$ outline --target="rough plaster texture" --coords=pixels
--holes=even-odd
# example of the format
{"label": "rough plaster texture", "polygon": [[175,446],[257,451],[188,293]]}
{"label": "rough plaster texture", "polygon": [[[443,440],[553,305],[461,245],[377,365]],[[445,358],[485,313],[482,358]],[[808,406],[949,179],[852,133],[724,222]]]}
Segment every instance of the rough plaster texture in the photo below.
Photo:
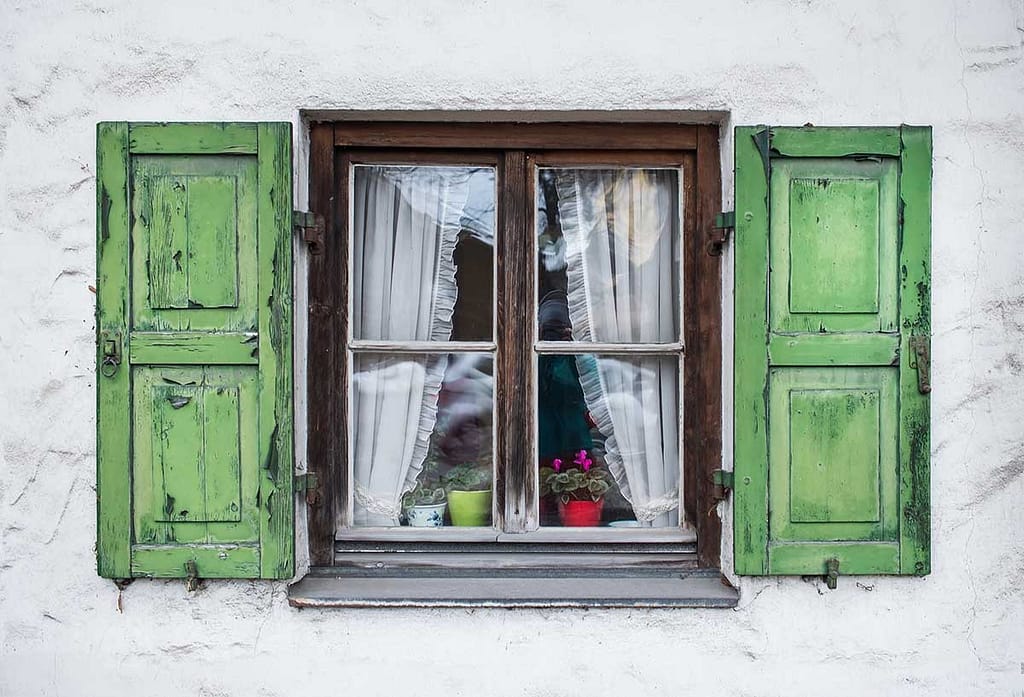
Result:
{"label": "rough plaster texture", "polygon": [[[0,695],[191,695],[398,694],[428,682],[437,694],[550,695],[560,694],[859,695],[1019,695],[1024,693],[1024,540],[1020,502],[1024,497],[1024,241],[1024,5],[1020,0],[712,3],[543,1],[531,2],[248,2],[0,2],[0,524]],[[119,614],[115,587],[94,575],[95,406],[93,373],[94,127],[97,120],[291,120],[301,125],[300,109],[375,110],[689,110],[725,113],[725,157],[730,158],[732,124],[930,124],[934,126],[934,213],[933,574],[926,578],[843,579],[837,592],[801,579],[741,580],[741,606],[736,611],[297,611],[286,606],[284,583],[213,583],[191,596],[180,582],[137,582],[126,591]],[[297,168],[301,203],[305,162],[300,136]]]}

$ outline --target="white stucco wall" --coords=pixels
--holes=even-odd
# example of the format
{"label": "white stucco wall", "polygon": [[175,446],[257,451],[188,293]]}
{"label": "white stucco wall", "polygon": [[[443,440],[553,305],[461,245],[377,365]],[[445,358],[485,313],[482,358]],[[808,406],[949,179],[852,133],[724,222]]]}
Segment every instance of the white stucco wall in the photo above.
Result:
{"label": "white stucco wall", "polygon": [[[429,683],[432,694],[567,695],[699,695],[1024,695],[1024,507],[1024,94],[1024,4],[1021,0],[713,3],[548,1],[276,2],[16,2],[0,0],[0,695],[195,695],[400,694]],[[572,611],[432,610],[298,611],[287,607],[284,583],[214,582],[190,596],[180,582],[137,582],[124,593],[122,614],[116,610],[117,589],[95,575],[95,410],[93,362],[95,122],[99,120],[299,120],[299,109],[722,110],[732,124],[931,124],[934,128],[933,327],[933,574],[926,578],[844,578],[834,593],[801,579],[741,580],[741,606],[734,611]],[[300,137],[297,171],[304,177],[305,157]],[[726,205],[731,201],[731,173],[725,171]]]}

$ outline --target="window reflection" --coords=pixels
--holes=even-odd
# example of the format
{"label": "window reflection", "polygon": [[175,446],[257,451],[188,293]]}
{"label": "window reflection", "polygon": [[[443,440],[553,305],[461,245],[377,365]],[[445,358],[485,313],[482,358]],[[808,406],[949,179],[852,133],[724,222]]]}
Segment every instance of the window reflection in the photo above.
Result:
{"label": "window reflection", "polygon": [[444,525],[487,526],[491,524],[493,468],[493,360],[489,354],[461,353],[457,354],[407,355],[364,354],[355,357],[352,392],[353,405],[353,521],[356,526],[391,527],[402,524],[436,528]]}

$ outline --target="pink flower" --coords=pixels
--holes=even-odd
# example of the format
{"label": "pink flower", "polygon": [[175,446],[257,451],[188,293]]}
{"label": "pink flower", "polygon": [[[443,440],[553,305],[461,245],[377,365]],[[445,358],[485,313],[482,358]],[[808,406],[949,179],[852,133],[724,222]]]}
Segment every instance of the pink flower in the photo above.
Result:
{"label": "pink flower", "polygon": [[560,471],[562,464],[562,460],[557,458],[555,458],[552,463],[552,466],[553,470],[557,472]]}
{"label": "pink flower", "polygon": [[592,459],[589,458],[586,450],[584,449],[576,453],[574,464],[581,466],[584,471],[588,471],[593,463]]}

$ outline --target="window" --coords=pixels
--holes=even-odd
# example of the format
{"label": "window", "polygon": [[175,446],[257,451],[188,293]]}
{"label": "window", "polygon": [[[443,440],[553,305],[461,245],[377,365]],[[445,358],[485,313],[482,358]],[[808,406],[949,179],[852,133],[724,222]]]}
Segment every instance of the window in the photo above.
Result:
{"label": "window", "polygon": [[[713,503],[730,478],[714,469],[721,459],[720,235],[711,235],[720,201],[717,129],[677,125],[348,123],[312,125],[310,207],[326,215],[326,241],[310,257],[308,368],[309,539],[315,572],[294,604],[409,602],[407,589],[380,586],[397,566],[423,596],[489,604],[733,604],[714,574],[721,536]],[[290,578],[294,570],[291,133],[289,123],[109,123],[97,128],[97,425],[98,571],[104,577],[231,578]],[[849,574],[927,574],[930,568],[929,399],[931,133],[929,127],[736,128],[734,451],[735,571],[745,574]],[[348,600],[308,592],[326,574],[347,575]],[[530,594],[494,570],[559,579]],[[442,498],[447,510],[409,512],[403,498]],[[445,579],[489,572],[487,589]],[[588,580],[565,591],[565,574],[574,570]],[[629,586],[642,568],[643,590]]]}
{"label": "window", "polygon": [[[328,566],[364,551],[439,550],[657,550],[674,552],[693,566],[717,567],[720,531],[711,496],[711,472],[720,463],[720,309],[718,257],[709,253],[704,234],[721,205],[717,128],[672,125],[340,123],[314,124],[311,129],[310,208],[326,214],[326,243],[310,263],[309,396],[309,465],[319,480],[319,502],[310,510],[309,527],[313,565]],[[414,498],[425,504],[421,513],[408,510]],[[479,509],[475,518],[465,510],[472,498]]]}

